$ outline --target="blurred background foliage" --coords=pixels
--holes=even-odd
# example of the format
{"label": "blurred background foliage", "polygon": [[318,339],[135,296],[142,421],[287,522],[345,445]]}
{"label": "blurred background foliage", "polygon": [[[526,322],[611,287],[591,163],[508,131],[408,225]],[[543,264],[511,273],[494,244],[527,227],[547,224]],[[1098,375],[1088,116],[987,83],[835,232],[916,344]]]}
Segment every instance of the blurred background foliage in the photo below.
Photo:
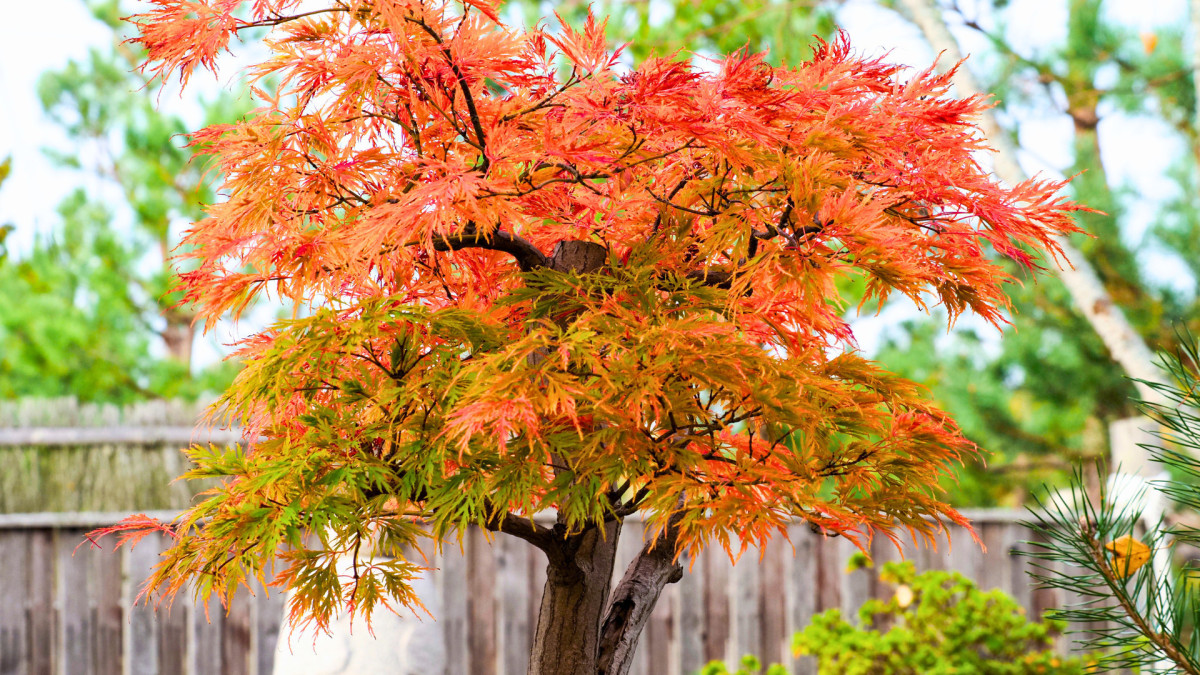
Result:
{"label": "blurred background foliage", "polygon": [[193,125],[232,121],[248,109],[248,97],[225,91],[207,100],[191,98],[180,103],[196,112],[192,120],[165,110],[161,88],[135,70],[143,56],[128,42],[129,29],[119,18],[129,13],[115,0],[89,3],[93,16],[111,31],[111,45],[39,78],[37,94],[46,115],[64,130],[70,146],[45,148],[51,160],[77,178],[79,186],[55,209],[59,217],[53,228],[37,233],[32,249],[19,255],[7,255],[0,265],[0,397],[72,396],[82,401],[123,403],[154,398],[195,398],[203,392],[223,389],[237,369],[233,362],[197,369],[191,361],[195,336],[191,313],[172,292],[176,279],[167,261],[183,227],[202,216],[202,205],[214,199],[213,176],[203,162],[193,161],[184,135]]}
{"label": "blurred background foliage", "polygon": [[[1192,57],[1194,50],[1180,24],[1152,33],[1136,33],[1108,19],[1102,0],[1068,0],[1063,42],[1024,54],[1011,45],[1022,26],[1005,12],[1007,2],[978,2],[969,10],[947,3],[946,22],[985,36],[993,51],[978,60],[991,66],[977,72],[987,90],[995,93],[999,113],[1016,143],[1023,120],[1065,115],[1069,118],[1074,160],[1066,173],[1077,175],[1071,186],[1074,198],[1105,213],[1080,215],[1080,225],[1089,235],[1073,237],[1113,299],[1154,352],[1179,353],[1179,326],[1195,330],[1200,318],[1196,292],[1200,217],[1196,178],[1198,151]],[[1046,481],[1062,484],[1073,461],[1107,458],[1109,423],[1136,415],[1133,387],[1056,277],[1047,276],[1012,287],[1013,323],[998,343],[986,348],[978,333],[968,328],[943,337],[924,319],[908,321],[889,338],[877,358],[900,373],[928,384],[936,398],[978,444],[992,453],[987,466],[970,466],[954,489],[957,501],[981,505],[1023,503],[1029,488]],[[1120,115],[1159,123],[1174,136],[1178,150],[1170,178],[1175,197],[1159,205],[1150,227],[1141,233],[1134,228],[1128,203],[1136,196],[1127,185],[1114,185],[1099,127],[1106,119]],[[1182,262],[1191,272],[1189,280],[1148,274],[1148,265],[1165,261]]]}
{"label": "blurred background foliage", "polygon": [[[0,261],[0,397],[72,395],[84,400],[125,402],[145,398],[191,396],[225,386],[237,364],[198,368],[191,360],[191,314],[168,292],[174,282],[165,261],[181,227],[200,216],[202,204],[213,198],[213,176],[184,149],[182,133],[198,124],[232,120],[246,110],[237,90],[186,104],[199,112],[195,120],[164,111],[159,88],[131,70],[141,57],[126,44],[118,0],[91,3],[93,14],[112,29],[113,44],[42,78],[38,92],[45,108],[77,145],[47,151],[79,176],[82,187],[58,206],[59,222],[24,255],[9,254]],[[1177,325],[1200,332],[1200,159],[1192,62],[1196,47],[1181,21],[1151,33],[1130,31],[1107,17],[1103,0],[1067,0],[1061,41],[1031,51],[1016,39],[1029,16],[1019,16],[1002,0],[939,0],[944,19],[959,36],[974,36],[970,66],[996,98],[997,112],[1018,145],[1023,123],[1065,115],[1074,151],[1072,197],[1106,213],[1081,216],[1081,226],[1094,236],[1076,239],[1114,299],[1152,349],[1177,353]],[[994,331],[965,319],[948,335],[934,321],[908,311],[886,328],[876,358],[889,368],[922,383],[987,454],[946,485],[957,504],[1018,505],[1037,484],[1066,482],[1073,462],[1107,457],[1109,423],[1133,415],[1131,385],[1058,280],[1048,273],[1035,282],[1014,268],[1012,325],[999,340]],[[627,43],[632,60],[682,51],[701,57],[747,48],[785,65],[808,58],[814,36],[831,37],[843,2],[831,0],[615,0],[556,2],[512,0],[505,11],[520,23],[532,24],[557,14],[579,23],[589,7],[608,18],[613,45]],[[1158,123],[1177,141],[1178,154],[1167,176],[1174,196],[1157,206],[1150,228],[1132,225],[1130,185],[1113,184],[1100,125],[1115,115]],[[1182,264],[1188,278],[1168,279],[1147,272],[1149,264],[1169,259]],[[116,213],[132,213],[128,226],[120,226]],[[878,0],[903,20],[892,0]]]}

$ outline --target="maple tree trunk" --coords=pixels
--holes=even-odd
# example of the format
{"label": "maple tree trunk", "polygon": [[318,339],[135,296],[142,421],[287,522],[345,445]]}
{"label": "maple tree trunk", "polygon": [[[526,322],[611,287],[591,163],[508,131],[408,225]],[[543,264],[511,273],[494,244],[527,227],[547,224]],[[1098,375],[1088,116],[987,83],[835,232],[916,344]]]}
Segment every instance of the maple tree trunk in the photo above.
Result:
{"label": "maple tree trunk", "polygon": [[[547,578],[540,606],[529,668],[529,675],[596,675],[602,619],[607,605],[620,530],[620,521],[611,521],[603,529],[592,527],[581,533],[568,536],[543,548],[548,557]],[[560,241],[547,261],[550,268],[558,271],[591,272],[601,268],[607,258],[607,249],[596,242]]]}
{"label": "maple tree trunk", "polygon": [[602,620],[607,605],[620,531],[620,521],[610,521],[603,529],[592,527],[580,534],[571,536],[548,550],[547,579],[542,598],[530,661],[529,675],[597,675]]}
{"label": "maple tree trunk", "polygon": [[[618,519],[605,524],[604,529],[593,527],[579,534],[542,544],[548,558],[547,578],[542,597],[530,662],[529,675],[625,675],[630,667],[639,636],[665,585],[679,580],[683,569],[674,561],[675,529],[671,525],[667,536],[655,545],[648,543],[635,558],[610,599],[610,591],[621,525]],[[548,260],[548,266],[558,271],[591,272],[601,268],[607,259],[607,248],[591,241],[561,241]]]}

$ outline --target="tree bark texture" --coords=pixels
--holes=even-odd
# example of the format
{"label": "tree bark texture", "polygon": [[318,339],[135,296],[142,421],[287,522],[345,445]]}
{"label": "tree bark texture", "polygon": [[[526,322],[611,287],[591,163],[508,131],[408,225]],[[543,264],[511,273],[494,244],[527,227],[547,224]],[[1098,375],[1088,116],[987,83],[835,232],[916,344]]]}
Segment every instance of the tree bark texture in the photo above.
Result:
{"label": "tree bark texture", "polygon": [[[548,557],[547,578],[540,605],[530,661],[529,675],[595,675],[601,623],[607,605],[620,531],[620,521],[611,521],[604,528],[592,527],[579,534],[552,537],[542,548]],[[557,244],[546,266],[561,272],[591,272],[601,268],[608,257],[606,247],[596,243],[583,241],[564,241]],[[555,457],[555,464],[563,463]],[[555,529],[562,530],[561,522]]]}
{"label": "tree bark texture", "polygon": [[548,557],[547,578],[540,606],[530,663],[529,675],[596,675],[602,619],[607,605],[620,530],[620,521],[610,521],[604,528],[592,527],[581,533],[558,541],[545,549]]}
{"label": "tree bark texture", "polygon": [[549,261],[551,269],[562,272],[577,272],[584,273],[596,271],[601,268],[607,259],[607,248],[598,243],[585,241],[567,240],[557,244]]}
{"label": "tree bark texture", "polygon": [[168,353],[172,359],[182,364],[190,370],[195,333],[195,329],[190,317],[181,317],[168,310],[167,316],[167,325],[160,335],[164,341]]}
{"label": "tree bark texture", "polygon": [[604,619],[597,673],[601,675],[628,675],[639,638],[665,586],[680,580],[683,573],[682,567],[675,559],[677,531],[673,520],[663,536],[646,544],[627,570],[614,592]]}
{"label": "tree bark texture", "polygon": [[[1165,384],[1165,376],[1155,363],[1154,355],[1114,301],[1088,260],[1066,237],[1055,237],[1055,241],[1062,249],[1067,266],[1058,270],[1058,275],[1070,293],[1076,307],[1093,327],[1108,349],[1112,357],[1134,381],[1140,397],[1147,401],[1160,404],[1168,403],[1162,394],[1138,380]],[[899,0],[935,51],[945,55],[939,65],[943,70],[962,60],[958,44],[944,22],[941,12],[933,0]],[[996,151],[994,169],[997,176],[1013,186],[1027,178],[1018,162],[1014,148],[990,111],[985,111],[979,121],[979,126]],[[982,94],[981,86],[966,66],[958,69],[952,81],[960,97],[967,97]]]}

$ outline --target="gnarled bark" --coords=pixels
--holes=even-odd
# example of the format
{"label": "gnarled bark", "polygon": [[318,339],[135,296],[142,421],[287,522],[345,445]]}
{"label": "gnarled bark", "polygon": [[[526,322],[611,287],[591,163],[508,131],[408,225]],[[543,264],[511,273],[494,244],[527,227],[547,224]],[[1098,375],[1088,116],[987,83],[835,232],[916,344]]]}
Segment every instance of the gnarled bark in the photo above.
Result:
{"label": "gnarled bark", "polygon": [[603,624],[597,675],[627,675],[641,634],[665,586],[681,580],[683,572],[682,567],[675,559],[677,536],[676,522],[673,518],[662,536],[646,544],[627,570],[622,580],[614,591]]}

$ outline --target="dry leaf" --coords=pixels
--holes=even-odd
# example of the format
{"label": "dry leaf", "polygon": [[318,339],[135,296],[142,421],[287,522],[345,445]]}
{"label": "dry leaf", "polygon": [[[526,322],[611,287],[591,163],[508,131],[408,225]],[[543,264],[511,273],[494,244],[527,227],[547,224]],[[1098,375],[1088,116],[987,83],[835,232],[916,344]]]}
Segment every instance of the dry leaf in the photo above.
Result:
{"label": "dry leaf", "polygon": [[1158,42],[1158,34],[1151,32],[1142,32],[1139,36],[1142,42],[1144,50],[1147,55],[1152,54],[1156,49]]}
{"label": "dry leaf", "polygon": [[1150,548],[1145,544],[1129,535],[1125,535],[1105,545],[1106,549],[1113,554],[1113,568],[1115,573],[1122,578],[1126,578],[1140,568],[1150,559]]}

